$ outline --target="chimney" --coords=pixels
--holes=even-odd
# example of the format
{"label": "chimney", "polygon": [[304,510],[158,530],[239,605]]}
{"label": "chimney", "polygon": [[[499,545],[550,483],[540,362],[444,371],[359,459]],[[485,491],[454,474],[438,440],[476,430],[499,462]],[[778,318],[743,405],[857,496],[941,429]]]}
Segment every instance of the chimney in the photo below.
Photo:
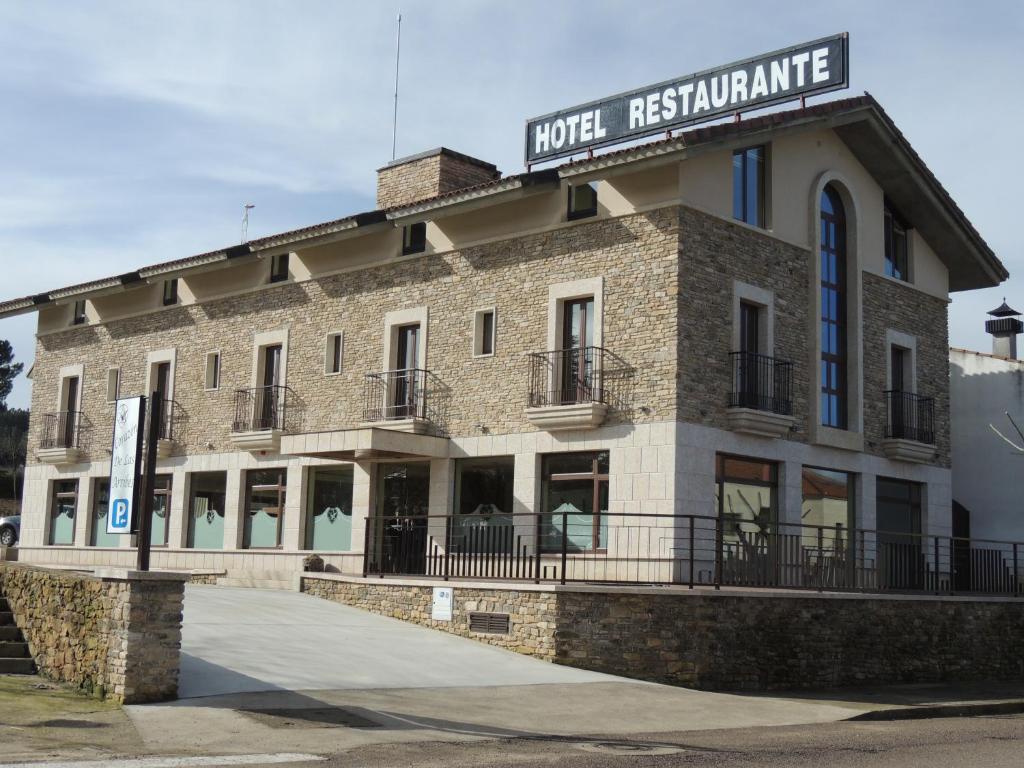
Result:
{"label": "chimney", "polygon": [[1017,359],[1017,336],[1024,331],[1024,322],[1018,319],[1021,313],[1009,307],[1004,299],[1002,305],[987,313],[995,319],[986,321],[985,330],[993,336],[992,348],[993,354],[1013,359]]}
{"label": "chimney", "polygon": [[440,146],[432,150],[392,161],[378,170],[377,191],[377,209],[385,209],[407,205],[414,202],[499,179],[502,175],[494,165]]}

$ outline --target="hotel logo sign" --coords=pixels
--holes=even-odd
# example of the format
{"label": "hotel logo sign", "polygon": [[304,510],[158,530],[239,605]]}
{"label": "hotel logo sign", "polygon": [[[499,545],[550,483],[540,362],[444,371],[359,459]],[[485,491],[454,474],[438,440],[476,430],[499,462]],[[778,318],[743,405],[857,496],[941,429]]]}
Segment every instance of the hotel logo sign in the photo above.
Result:
{"label": "hotel logo sign", "polygon": [[526,163],[530,164],[662,132],[727,115],[764,107],[806,96],[848,87],[848,35],[843,33],[713,69],[591,102],[529,120],[526,127]]}
{"label": "hotel logo sign", "polygon": [[134,397],[116,400],[110,471],[109,506],[107,517],[107,534],[132,533],[138,492],[144,419],[143,417],[144,397]]}

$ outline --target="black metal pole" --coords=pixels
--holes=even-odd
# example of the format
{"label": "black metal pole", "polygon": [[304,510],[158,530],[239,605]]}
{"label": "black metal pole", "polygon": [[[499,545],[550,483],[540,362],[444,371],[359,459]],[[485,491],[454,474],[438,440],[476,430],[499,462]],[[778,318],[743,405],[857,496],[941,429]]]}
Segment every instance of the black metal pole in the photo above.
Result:
{"label": "black metal pole", "polygon": [[149,571],[151,543],[151,533],[156,467],[157,448],[162,407],[162,401],[159,392],[153,392],[149,402],[149,414],[146,439],[146,455],[142,479],[141,499],[137,546],[137,571]]}

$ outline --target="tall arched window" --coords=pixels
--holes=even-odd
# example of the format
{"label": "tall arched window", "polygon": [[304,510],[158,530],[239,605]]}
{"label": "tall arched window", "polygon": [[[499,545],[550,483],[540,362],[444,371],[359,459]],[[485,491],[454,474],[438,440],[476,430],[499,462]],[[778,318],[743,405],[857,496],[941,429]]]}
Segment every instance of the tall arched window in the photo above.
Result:
{"label": "tall arched window", "polygon": [[821,423],[826,426],[847,429],[846,290],[846,216],[841,199],[831,184],[823,189],[820,202],[821,318],[821,354],[820,369],[821,391]]}

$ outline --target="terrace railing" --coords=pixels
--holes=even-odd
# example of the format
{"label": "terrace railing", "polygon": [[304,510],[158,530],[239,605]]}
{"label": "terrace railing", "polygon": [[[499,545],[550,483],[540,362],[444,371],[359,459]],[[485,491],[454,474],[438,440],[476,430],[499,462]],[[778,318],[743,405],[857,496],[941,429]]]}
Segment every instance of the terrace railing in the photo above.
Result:
{"label": "terrace railing", "polygon": [[529,354],[529,378],[528,405],[532,407],[556,406],[589,403],[607,403],[604,379],[604,348],[591,346]]}
{"label": "terrace railing", "polygon": [[729,395],[729,407],[747,408],[784,415],[792,415],[792,363],[764,355],[748,352],[732,352],[730,356],[732,372],[732,389]]}
{"label": "terrace railing", "polygon": [[886,428],[886,438],[903,439],[934,445],[934,398],[896,390],[885,391],[887,415]]}
{"label": "terrace railing", "polygon": [[272,431],[271,430],[287,431],[289,399],[292,391],[286,386],[274,385],[240,390],[235,392],[235,411],[232,429],[233,433]]}
{"label": "terrace railing", "polygon": [[81,413],[77,411],[65,411],[53,413],[43,414],[43,426],[40,447],[44,449],[64,448],[69,449],[79,448],[79,440],[81,417]]}
{"label": "terrace railing", "polygon": [[400,369],[366,374],[364,381],[364,399],[363,422],[378,422],[419,418],[423,419],[427,418],[428,381],[429,371],[422,369]]}
{"label": "terrace railing", "polygon": [[1018,543],[851,528],[841,525],[761,524],[752,520],[692,515],[622,514],[593,515],[565,513],[371,517],[366,526],[364,572],[374,576],[425,576],[450,580],[466,579],[510,582],[599,583],[796,589],[801,590],[952,594],[1021,595],[1024,591],[1024,544]]}

